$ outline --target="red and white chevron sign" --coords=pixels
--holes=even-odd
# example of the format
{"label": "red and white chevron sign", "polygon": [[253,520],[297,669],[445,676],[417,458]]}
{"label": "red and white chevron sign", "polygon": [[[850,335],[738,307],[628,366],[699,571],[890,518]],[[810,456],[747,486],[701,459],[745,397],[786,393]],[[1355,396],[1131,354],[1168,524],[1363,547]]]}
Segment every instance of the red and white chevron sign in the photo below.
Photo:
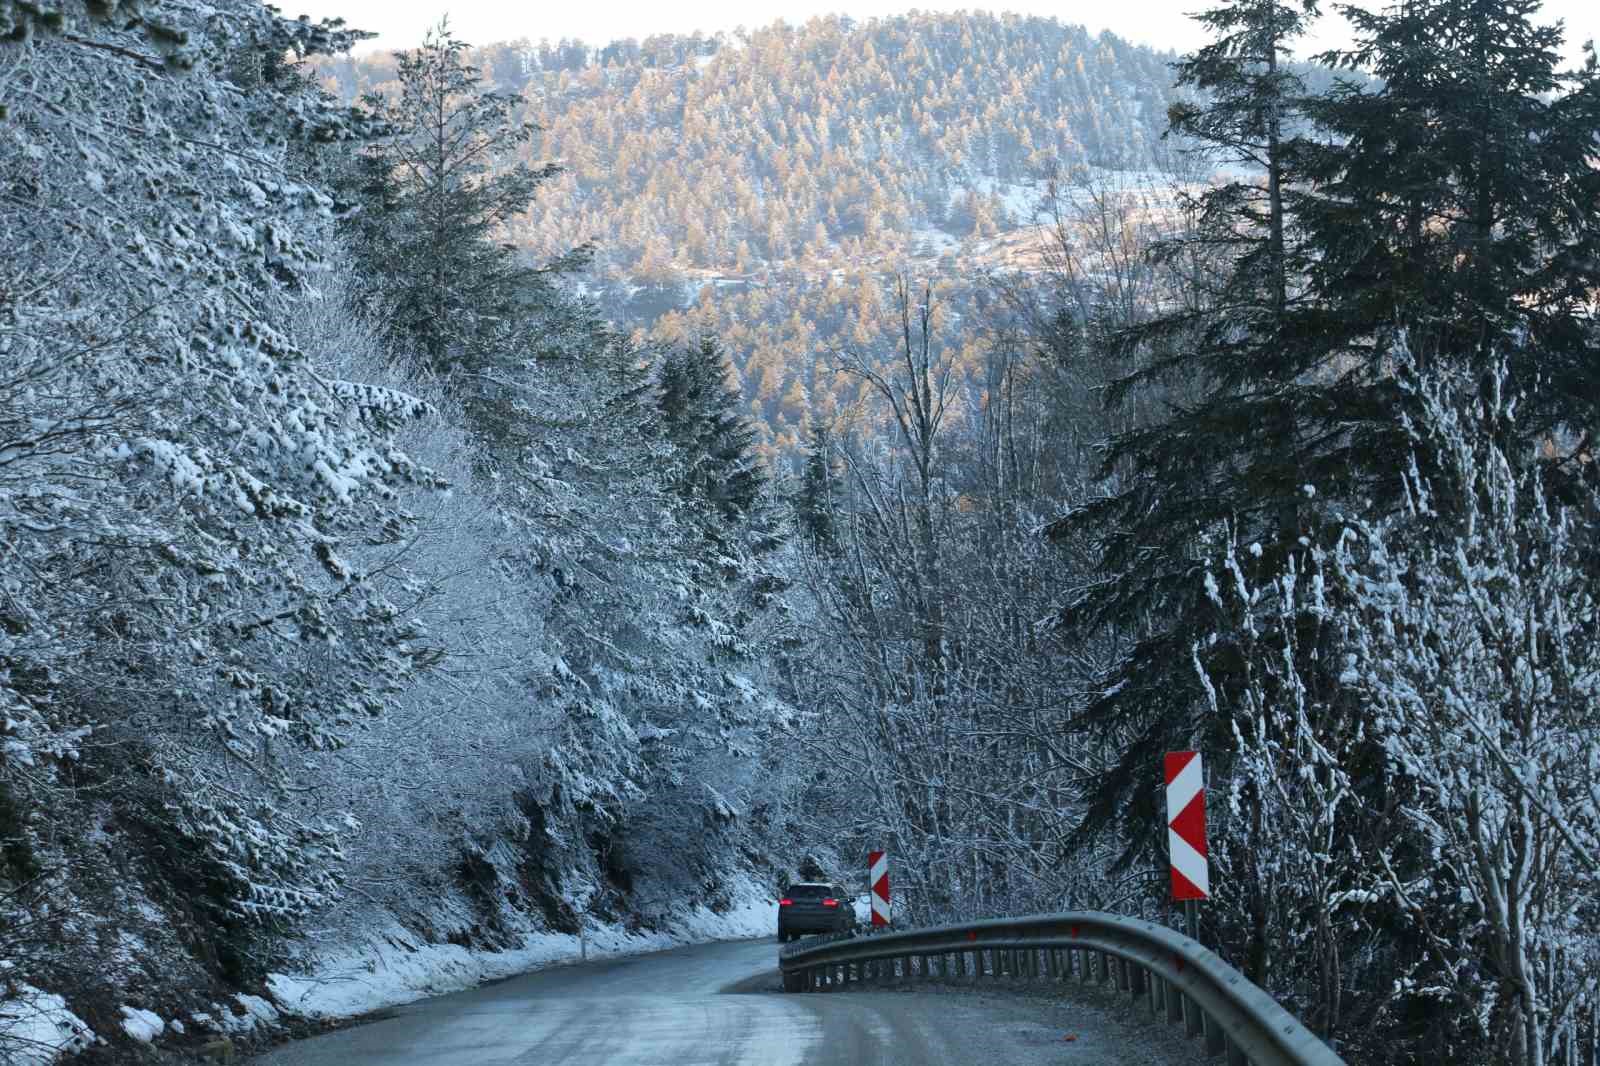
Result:
{"label": "red and white chevron sign", "polygon": [[1165,775],[1169,829],[1168,835],[1173,899],[1178,900],[1201,900],[1209,898],[1209,886],[1202,759],[1198,751],[1180,751],[1165,754]]}
{"label": "red and white chevron sign", "polygon": [[871,851],[869,855],[869,878],[871,909],[871,922],[874,927],[885,927],[890,924],[891,912],[887,853],[882,851]]}

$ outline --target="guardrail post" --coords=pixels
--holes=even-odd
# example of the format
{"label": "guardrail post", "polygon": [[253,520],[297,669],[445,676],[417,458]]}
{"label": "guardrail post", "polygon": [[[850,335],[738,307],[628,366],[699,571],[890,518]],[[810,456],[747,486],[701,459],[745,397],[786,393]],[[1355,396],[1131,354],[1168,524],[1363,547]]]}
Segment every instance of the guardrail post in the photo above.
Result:
{"label": "guardrail post", "polygon": [[1168,1023],[1177,1024],[1183,1021],[1185,1016],[1184,995],[1176,985],[1170,982],[1165,982],[1164,994]]}
{"label": "guardrail post", "polygon": [[1226,1049],[1225,1053],[1228,1066],[1249,1066],[1249,1061],[1247,1056],[1232,1039],[1225,1039]]}
{"label": "guardrail post", "polygon": [[1219,1054],[1225,1051],[1226,1042],[1224,1032],[1216,1019],[1202,1014],[1205,1044],[1209,1054]]}
{"label": "guardrail post", "polygon": [[1190,1037],[1203,1035],[1205,1026],[1204,1017],[1200,1007],[1190,995],[1183,995],[1186,1032]]}

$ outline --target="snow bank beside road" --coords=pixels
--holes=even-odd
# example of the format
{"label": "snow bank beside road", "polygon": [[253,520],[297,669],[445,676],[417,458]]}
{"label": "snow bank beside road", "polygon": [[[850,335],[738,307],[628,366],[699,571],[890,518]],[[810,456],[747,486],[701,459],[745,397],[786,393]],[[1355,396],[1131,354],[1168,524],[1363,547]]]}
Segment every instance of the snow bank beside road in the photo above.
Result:
{"label": "snow bank beside road", "polygon": [[[396,925],[362,943],[316,957],[306,974],[271,974],[267,982],[273,996],[284,1009],[311,1019],[342,1019],[462,989],[552,965],[577,961],[584,949],[578,936],[529,931],[519,948],[506,951],[475,950],[452,944],[422,942],[412,933]],[[731,909],[719,914],[700,907],[661,933],[632,933],[615,926],[590,926],[584,933],[590,958],[644,953],[696,942],[770,936],[776,929],[776,902],[750,884]]]}
{"label": "snow bank beside road", "polygon": [[86,1049],[95,1043],[95,1037],[88,1025],[70,1011],[61,996],[47,993],[26,984],[20,984],[11,998],[0,999],[0,1058],[15,1066],[45,1066],[61,1055]]}

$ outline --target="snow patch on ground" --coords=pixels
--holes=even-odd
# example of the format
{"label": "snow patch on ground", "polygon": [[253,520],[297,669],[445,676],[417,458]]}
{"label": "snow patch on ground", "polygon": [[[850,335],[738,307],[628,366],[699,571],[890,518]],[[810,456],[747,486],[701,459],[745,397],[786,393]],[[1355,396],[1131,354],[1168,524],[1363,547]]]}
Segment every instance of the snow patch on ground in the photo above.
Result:
{"label": "snow patch on ground", "polygon": [[749,885],[729,910],[720,914],[701,907],[661,933],[631,933],[614,926],[588,926],[582,939],[569,934],[529,933],[518,948],[506,951],[474,950],[451,944],[425,943],[397,925],[358,945],[321,955],[307,974],[269,974],[268,988],[283,1009],[314,1019],[332,1019],[350,1017],[554,965],[579,961],[585,950],[590,958],[637,954],[699,942],[772,936],[776,927],[776,902],[754,885]]}
{"label": "snow patch on ground", "polygon": [[[1034,220],[1048,189],[1048,182],[1042,180],[1019,183],[1003,182],[985,175],[979,175],[970,183],[984,197],[995,196],[1000,202],[1005,212],[1016,223],[1025,224]],[[960,193],[952,197],[952,204],[960,201]]]}
{"label": "snow patch on ground", "polygon": [[24,984],[17,985],[11,998],[0,1000],[0,1060],[16,1066],[45,1066],[63,1054],[87,1049],[95,1043],[95,1037],[88,1025],[67,1009],[64,998]]}
{"label": "snow patch on ground", "polygon": [[153,1043],[165,1030],[165,1024],[159,1016],[147,1010],[125,1006],[119,1007],[123,1017],[122,1028],[127,1035],[133,1039],[146,1044]]}
{"label": "snow patch on ground", "polygon": [[247,1031],[259,1025],[272,1025],[280,1019],[280,1011],[266,999],[242,993],[235,998],[247,1013],[243,1016],[224,1016],[224,1021],[230,1031]]}
{"label": "snow patch on ground", "polygon": [[920,254],[924,248],[930,254],[939,255],[945,252],[959,249],[961,242],[956,238],[940,229],[925,226],[913,228],[910,233],[911,246],[914,252]]}

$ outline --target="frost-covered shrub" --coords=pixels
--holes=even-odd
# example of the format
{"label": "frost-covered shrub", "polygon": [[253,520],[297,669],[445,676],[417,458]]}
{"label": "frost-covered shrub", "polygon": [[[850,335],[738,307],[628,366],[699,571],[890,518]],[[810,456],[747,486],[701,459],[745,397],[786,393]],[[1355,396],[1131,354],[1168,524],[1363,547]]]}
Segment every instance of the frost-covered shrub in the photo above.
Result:
{"label": "frost-covered shrub", "polygon": [[[1275,958],[1271,984],[1364,1054],[1378,1054],[1375,1041],[1429,1018],[1426,1056],[1525,1064],[1557,1060],[1592,1041],[1600,958],[1596,900],[1600,897],[1600,796],[1592,786],[1600,758],[1600,645],[1590,549],[1600,502],[1580,477],[1551,492],[1544,463],[1515,446],[1517,398],[1506,394],[1503,367],[1477,381],[1420,375],[1400,353],[1398,381],[1410,399],[1407,427],[1413,450],[1403,471],[1407,508],[1389,517],[1336,516],[1329,539],[1292,557],[1287,572],[1263,581],[1250,575],[1249,553],[1230,548],[1207,588],[1230,627],[1218,633],[1246,666],[1243,683],[1219,692],[1197,652],[1196,662],[1216,709],[1231,716],[1238,750],[1226,765],[1228,800],[1213,828],[1224,922],[1249,928]],[[1251,914],[1252,880],[1273,911]],[[1340,1033],[1354,1016],[1367,1018],[1366,1032]]]}
{"label": "frost-covered shrub", "polygon": [[328,379],[282,331],[286,306],[317,272],[332,201],[300,175],[296,143],[348,132],[347,116],[281,70],[280,56],[317,38],[311,26],[280,20],[249,0],[205,6],[147,2],[148,21],[82,21],[77,33],[0,46],[0,174],[4,174],[0,275],[0,573],[0,781],[47,821],[82,825],[86,803],[112,803],[127,788],[145,793],[197,861],[228,871],[208,918],[223,925],[264,928],[297,919],[330,897],[334,827],[319,814],[288,811],[284,784],[298,751],[333,748],[417,667],[418,648],[403,614],[349,558],[352,543],[402,539],[410,519],[392,503],[398,489],[433,480],[394,443],[392,422],[424,412],[417,400]]}

